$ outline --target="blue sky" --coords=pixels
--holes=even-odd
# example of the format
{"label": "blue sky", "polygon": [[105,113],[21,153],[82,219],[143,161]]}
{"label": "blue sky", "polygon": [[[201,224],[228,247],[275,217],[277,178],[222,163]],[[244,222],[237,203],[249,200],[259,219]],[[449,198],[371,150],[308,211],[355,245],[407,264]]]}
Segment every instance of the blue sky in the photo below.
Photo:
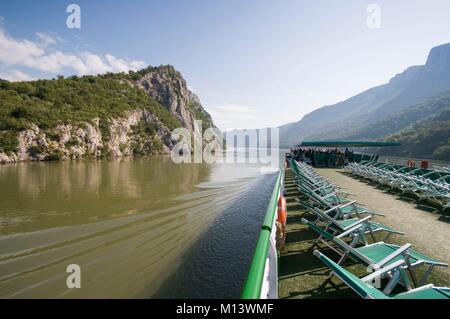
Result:
{"label": "blue sky", "polygon": [[[381,1],[349,0],[344,1],[322,0],[241,0],[117,1],[73,1],[81,7],[81,29],[68,29],[66,8],[70,1],[17,1],[0,2],[0,77],[16,80],[38,78],[51,78],[58,74],[70,75],[136,69],[146,65],[172,64],[181,71],[193,91],[199,95],[205,108],[212,114],[220,128],[252,128],[278,125],[298,120],[310,111],[328,104],[333,104],[373,86],[385,83],[393,76],[411,65],[424,64],[429,51],[433,46],[450,42],[450,0],[385,0]],[[366,22],[369,15],[366,10],[369,4],[377,4],[381,10],[381,28],[369,29]]]}

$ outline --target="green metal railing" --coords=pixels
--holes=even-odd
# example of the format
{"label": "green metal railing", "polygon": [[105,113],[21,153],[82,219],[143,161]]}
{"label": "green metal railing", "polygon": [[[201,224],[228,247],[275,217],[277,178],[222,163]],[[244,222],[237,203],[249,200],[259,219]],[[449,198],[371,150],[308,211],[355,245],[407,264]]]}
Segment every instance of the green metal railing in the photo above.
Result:
{"label": "green metal railing", "polygon": [[247,277],[244,283],[244,286],[241,294],[241,298],[246,299],[259,299],[261,295],[261,291],[263,282],[270,241],[271,234],[277,209],[277,204],[280,193],[280,188],[283,178],[284,170],[281,169],[276,180],[272,194],[261,229],[253,257]]}

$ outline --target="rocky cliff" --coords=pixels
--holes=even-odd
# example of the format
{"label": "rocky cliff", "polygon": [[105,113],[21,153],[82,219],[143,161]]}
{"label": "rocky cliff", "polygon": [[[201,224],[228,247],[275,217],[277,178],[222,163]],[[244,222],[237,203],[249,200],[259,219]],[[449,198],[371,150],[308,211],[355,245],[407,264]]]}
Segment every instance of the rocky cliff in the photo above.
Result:
{"label": "rocky cliff", "polygon": [[190,91],[185,80],[180,73],[171,66],[166,66],[157,68],[150,68],[140,71],[143,76],[140,77],[132,83],[146,92],[149,96],[153,98],[165,107],[170,113],[174,115],[183,126],[191,131],[194,131],[194,120],[202,120],[209,127],[214,126],[211,117],[203,108],[197,95]]}
{"label": "rocky cliff", "polygon": [[171,66],[150,67],[136,72],[81,77],[61,78],[53,80],[42,80],[31,82],[0,83],[0,163],[7,163],[32,160],[59,160],[89,157],[148,155],[168,153],[177,142],[171,138],[171,130],[177,127],[185,127],[191,132],[195,131],[194,120],[203,120],[203,128],[214,126],[210,116],[203,108],[197,96],[189,90],[183,76]]}

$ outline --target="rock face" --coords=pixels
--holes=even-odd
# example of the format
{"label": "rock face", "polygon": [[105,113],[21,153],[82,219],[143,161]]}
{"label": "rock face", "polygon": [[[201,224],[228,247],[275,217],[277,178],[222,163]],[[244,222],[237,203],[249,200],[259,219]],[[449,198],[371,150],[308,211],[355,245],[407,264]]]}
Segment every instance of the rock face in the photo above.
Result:
{"label": "rock face", "polygon": [[[133,112],[126,118],[113,119],[110,125],[110,137],[106,144],[109,155],[116,157],[132,155],[136,153],[149,153],[144,151],[145,143],[151,143],[155,146],[153,153],[169,153],[176,141],[171,139],[171,131],[158,120],[158,118],[147,111],[138,110]],[[143,134],[138,129],[139,126],[149,127],[150,124],[154,130],[153,135]]]}
{"label": "rock face", "polygon": [[443,70],[441,69],[448,70],[450,67],[450,44],[445,44],[433,48],[430,52],[427,60],[426,65],[429,68]]}
{"label": "rock face", "polygon": [[[0,152],[0,163],[10,163],[33,160],[56,160],[75,159],[85,157],[92,157],[97,158],[107,156],[118,157],[136,155],[151,155],[165,153],[169,153],[177,142],[171,138],[171,131],[156,115],[145,109],[136,109],[128,112],[125,116],[105,119],[95,118],[88,122],[65,124],[43,130],[34,124],[27,129],[19,132],[17,136],[18,147],[15,152],[4,153]],[[186,82],[178,71],[171,66],[164,66],[155,68],[151,67],[134,74],[134,78],[125,80],[130,84],[144,90],[146,94],[158,102],[174,115],[181,125],[192,133],[199,128],[193,124],[195,120],[201,120],[209,126],[213,126],[212,120],[208,113],[203,109],[197,96],[188,90]]]}
{"label": "rock face", "polygon": [[210,116],[203,108],[197,95],[191,92],[188,88],[185,80],[180,73],[171,66],[164,66],[156,69],[154,68],[149,69],[141,78],[134,82],[134,84],[145,91],[148,95],[156,100],[160,103],[178,119],[182,126],[192,132],[195,130],[194,125],[194,120],[201,120],[208,123],[206,125],[213,126],[212,120]]}
{"label": "rock face", "polygon": [[[30,129],[20,132],[18,139],[19,144],[17,153],[6,154],[0,152],[0,163],[11,163],[21,161],[31,161],[75,159],[85,157],[95,157],[110,156],[114,157],[129,156],[136,154],[149,154],[168,153],[177,141],[171,140],[171,131],[159,121],[157,117],[145,110],[137,110],[129,113],[128,117],[112,119],[108,125],[109,130],[107,134],[101,132],[100,125],[100,119],[93,119],[94,124],[84,122],[77,125],[60,125],[50,130],[44,131],[33,125]],[[146,127],[150,125],[154,129],[153,134],[142,135],[137,129],[140,125]],[[145,152],[146,142],[148,148],[149,152]]]}

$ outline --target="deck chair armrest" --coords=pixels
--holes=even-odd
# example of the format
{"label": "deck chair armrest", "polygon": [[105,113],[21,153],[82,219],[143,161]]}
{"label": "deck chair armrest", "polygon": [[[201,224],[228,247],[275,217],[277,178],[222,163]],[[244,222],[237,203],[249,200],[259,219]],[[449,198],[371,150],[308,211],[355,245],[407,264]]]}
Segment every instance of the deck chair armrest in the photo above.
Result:
{"label": "deck chair armrest", "polygon": [[342,205],[341,205],[337,208],[343,208],[354,204],[357,203],[357,200],[352,200],[354,201],[351,201]]}
{"label": "deck chair armrest", "polygon": [[[376,212],[372,211],[373,210],[364,209],[358,213],[362,214],[364,214],[362,213],[367,214],[374,215],[382,217],[385,217],[386,215]],[[360,205],[359,202],[358,205]]]}
{"label": "deck chair armrest", "polygon": [[369,214],[378,216],[382,217],[386,217],[386,215],[381,213],[375,212],[371,210],[366,212],[369,213]]}
{"label": "deck chair armrest", "polygon": [[391,271],[404,265],[406,265],[406,261],[403,259],[401,259],[385,267],[379,268],[375,265],[374,267],[375,271],[368,275],[360,279],[363,281],[367,283],[371,282],[375,279],[380,277],[385,274]]}
{"label": "deck chair armrest", "polygon": [[327,215],[332,212],[340,208],[342,206],[338,205],[336,206],[334,206],[327,210],[322,213],[326,215]]}
{"label": "deck chair armrest", "polygon": [[330,213],[336,210],[350,205],[356,203],[356,200],[354,201],[340,205],[338,205],[334,206],[327,210],[323,212],[324,215],[328,215]]}
{"label": "deck chair armrest", "polygon": [[340,238],[347,236],[352,233],[359,229],[362,225],[368,221],[373,217],[369,215],[361,219],[350,227],[351,228],[346,229],[345,231],[337,236],[335,237]]}
{"label": "deck chair armrest", "polygon": [[[340,196],[341,194],[339,193],[342,193],[337,191],[330,193],[322,197],[325,200],[333,196],[335,196],[337,198],[342,197],[346,197],[344,196]],[[345,202],[349,201],[350,200],[346,198],[342,198],[346,201]],[[347,194],[342,194],[345,195]]]}
{"label": "deck chair armrest", "polygon": [[331,187],[331,185],[324,185],[319,187],[314,189],[313,191],[316,191],[324,189]]}
{"label": "deck chair armrest", "polygon": [[392,253],[376,264],[377,267],[381,267],[387,263],[394,259],[400,255],[404,254],[412,245],[409,243],[406,244],[396,250]]}

